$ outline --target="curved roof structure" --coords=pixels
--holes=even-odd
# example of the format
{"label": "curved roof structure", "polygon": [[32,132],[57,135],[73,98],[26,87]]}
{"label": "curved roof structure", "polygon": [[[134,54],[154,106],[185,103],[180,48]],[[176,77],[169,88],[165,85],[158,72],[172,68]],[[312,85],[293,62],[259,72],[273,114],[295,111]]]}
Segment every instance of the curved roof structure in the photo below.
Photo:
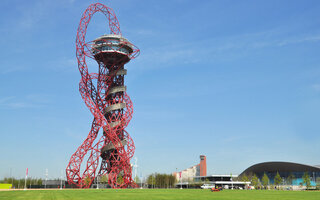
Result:
{"label": "curved roof structure", "polygon": [[312,166],[303,164],[288,162],[262,162],[264,163],[260,163],[253,165],[242,172],[239,176],[246,174],[254,173],[255,174],[266,172],[303,172],[307,171],[316,172],[320,172],[320,167],[318,166]]}

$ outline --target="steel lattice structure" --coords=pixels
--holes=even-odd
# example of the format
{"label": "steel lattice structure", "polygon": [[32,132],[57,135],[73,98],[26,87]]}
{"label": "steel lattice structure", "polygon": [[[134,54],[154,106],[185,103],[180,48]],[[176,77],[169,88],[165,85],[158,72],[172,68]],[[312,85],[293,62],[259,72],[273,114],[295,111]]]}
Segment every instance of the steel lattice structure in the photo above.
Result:
{"label": "steel lattice structure", "polygon": [[[135,187],[136,185],[132,179],[132,172],[130,160],[133,156],[135,149],[134,143],[132,139],[125,129],[132,117],[133,109],[132,103],[126,92],[126,86],[124,86],[124,77],[127,72],[123,65],[139,55],[139,49],[132,44],[126,39],[122,37],[118,20],[112,9],[100,3],[96,3],[89,6],[83,14],[77,31],[76,46],[76,55],[81,78],[79,86],[79,90],[86,105],[94,116],[91,129],[88,136],[72,156],[66,169],[66,173],[69,184],[82,188],[90,187],[94,180],[98,176],[107,175],[109,184],[114,188],[120,188]],[[102,36],[90,42],[86,42],[85,38],[88,25],[93,15],[98,12],[102,12],[107,18],[109,23],[110,34]],[[89,73],[85,58],[90,58],[96,60],[99,67],[98,73]],[[80,171],[81,165],[86,155],[88,158],[84,171]],[[101,137],[94,143],[97,138],[100,128],[104,129]],[[99,157],[103,159],[99,163]],[[101,169],[97,170],[99,164]],[[121,175],[122,179],[118,179]]]}

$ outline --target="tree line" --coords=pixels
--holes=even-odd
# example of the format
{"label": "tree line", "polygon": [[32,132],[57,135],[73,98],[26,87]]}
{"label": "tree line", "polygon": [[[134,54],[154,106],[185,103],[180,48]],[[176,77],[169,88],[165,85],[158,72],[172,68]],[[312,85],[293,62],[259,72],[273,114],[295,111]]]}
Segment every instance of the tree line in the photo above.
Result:
{"label": "tree line", "polygon": [[[256,174],[250,174],[248,175],[244,174],[243,176],[239,177],[239,180],[246,182],[250,181],[252,186],[253,186],[258,189],[266,189],[271,186],[271,187],[274,185],[270,184],[270,179],[266,173],[264,173],[261,179],[258,178]],[[289,175],[286,179],[282,179],[282,178],[279,173],[278,171],[273,180],[273,181],[275,188],[279,189],[281,184],[285,182],[285,184],[292,185],[293,185],[293,181],[294,181],[296,177],[291,172]],[[302,184],[305,185],[306,185],[307,189],[311,187],[311,182],[310,177],[308,172],[305,172],[303,175],[302,180],[303,180]]]}
{"label": "tree line", "polygon": [[30,189],[31,185],[42,185],[42,181],[43,181],[42,179],[34,178],[28,178],[25,183],[25,179],[8,178],[4,178],[3,180],[0,180],[0,183],[3,183],[12,184],[12,188],[19,189],[19,188],[21,189],[25,187],[25,184],[28,189],[29,187]]}
{"label": "tree line", "polygon": [[174,188],[175,186],[176,181],[176,177],[171,174],[162,174],[154,173],[156,174],[152,174],[147,177],[147,183],[149,188]]}

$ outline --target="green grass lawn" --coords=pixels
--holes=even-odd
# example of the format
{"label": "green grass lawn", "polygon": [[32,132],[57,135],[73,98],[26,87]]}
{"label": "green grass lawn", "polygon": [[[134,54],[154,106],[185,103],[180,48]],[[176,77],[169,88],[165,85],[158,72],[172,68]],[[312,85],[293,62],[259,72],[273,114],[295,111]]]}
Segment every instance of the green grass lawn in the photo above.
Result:
{"label": "green grass lawn", "polygon": [[163,199],[167,200],[174,199],[188,200],[203,199],[232,200],[296,200],[300,200],[304,199],[313,200],[320,200],[320,191],[264,191],[254,190],[250,191],[242,190],[225,190],[218,192],[212,192],[209,190],[203,190],[199,189],[195,190],[191,189],[182,189],[184,190],[176,189],[155,189],[151,190],[145,189],[107,189],[99,190],[93,189],[79,190],[75,189],[73,190],[50,190],[4,191],[0,191],[0,200],[7,199],[12,199],[16,200],[23,199],[38,200],[36,199],[53,200],[74,200],[72,199],[87,200],[115,200],[113,199],[125,200],[129,199],[131,200]]}

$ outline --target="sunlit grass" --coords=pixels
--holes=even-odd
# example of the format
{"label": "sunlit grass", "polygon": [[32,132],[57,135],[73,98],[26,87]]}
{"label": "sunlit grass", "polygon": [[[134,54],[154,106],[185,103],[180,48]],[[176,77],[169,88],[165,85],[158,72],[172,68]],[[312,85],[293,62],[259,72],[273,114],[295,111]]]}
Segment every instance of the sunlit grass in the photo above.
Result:
{"label": "sunlit grass", "polygon": [[22,191],[24,190],[16,191],[0,191],[0,199],[27,199],[33,200],[42,199],[46,200],[51,199],[60,200],[87,199],[94,200],[107,199],[132,200],[137,199],[141,200],[148,199],[164,199],[168,200],[173,199],[182,199],[186,200],[203,199],[232,200],[277,200],[275,199],[284,200],[300,200],[304,199],[313,200],[320,200],[320,191],[277,191],[273,190],[271,191],[261,190],[263,191],[255,190],[225,190],[218,192],[211,192],[210,190],[192,189],[141,189],[87,189],[83,190],[73,189],[69,190],[32,190]]}

